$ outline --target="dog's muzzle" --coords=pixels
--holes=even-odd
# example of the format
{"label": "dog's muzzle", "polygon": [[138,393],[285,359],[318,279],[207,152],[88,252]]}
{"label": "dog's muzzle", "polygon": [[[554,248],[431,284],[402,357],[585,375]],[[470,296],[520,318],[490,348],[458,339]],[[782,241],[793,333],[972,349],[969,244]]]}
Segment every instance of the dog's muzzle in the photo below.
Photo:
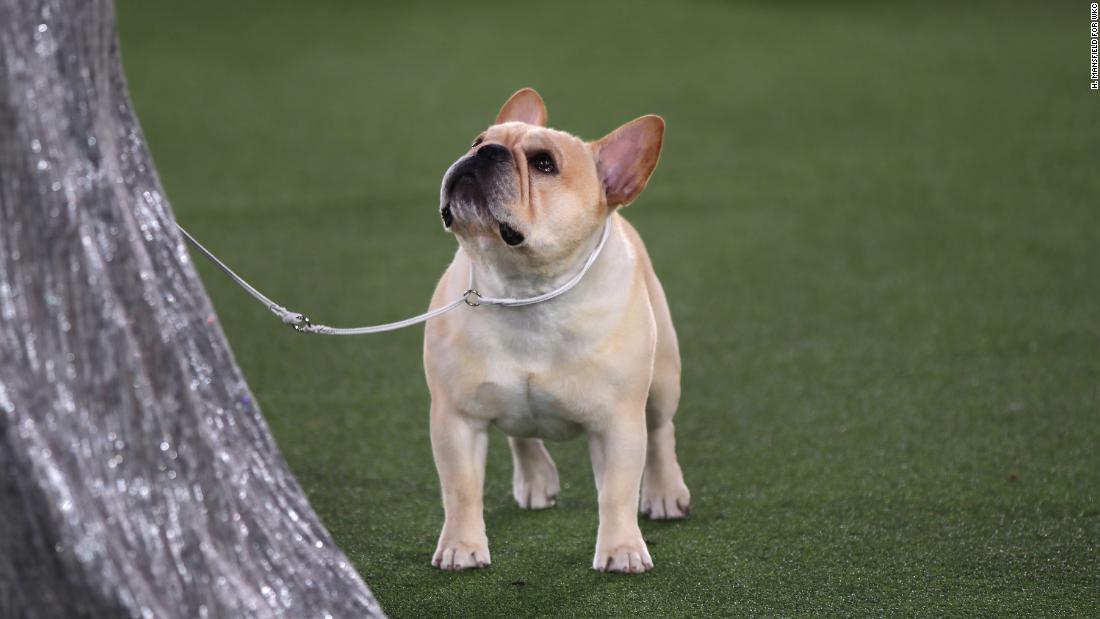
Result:
{"label": "dog's muzzle", "polygon": [[513,156],[508,149],[498,144],[485,144],[474,153],[459,160],[449,169],[444,179],[440,215],[445,227],[450,229],[457,220],[479,222],[496,228],[502,240],[510,246],[517,246],[526,239],[523,234],[494,213],[494,205],[506,204],[516,193]]}

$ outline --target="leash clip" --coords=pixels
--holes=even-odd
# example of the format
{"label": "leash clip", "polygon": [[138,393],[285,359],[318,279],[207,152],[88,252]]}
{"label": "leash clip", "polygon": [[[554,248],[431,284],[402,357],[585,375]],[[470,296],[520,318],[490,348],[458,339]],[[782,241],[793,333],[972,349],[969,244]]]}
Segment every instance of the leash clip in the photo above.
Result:
{"label": "leash clip", "polygon": [[291,326],[296,332],[309,332],[312,326],[310,319],[303,314],[297,314]]}
{"label": "leash clip", "polygon": [[[463,293],[463,299],[466,304],[471,307],[476,307],[480,305],[481,294],[475,289],[471,288]],[[471,301],[471,296],[475,298]]]}

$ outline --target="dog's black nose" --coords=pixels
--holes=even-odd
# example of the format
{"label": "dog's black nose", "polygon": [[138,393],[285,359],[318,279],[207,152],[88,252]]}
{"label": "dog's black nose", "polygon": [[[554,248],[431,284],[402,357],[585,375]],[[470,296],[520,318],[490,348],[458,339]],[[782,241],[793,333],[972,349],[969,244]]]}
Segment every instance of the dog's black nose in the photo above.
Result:
{"label": "dog's black nose", "polygon": [[511,154],[509,150],[503,146],[498,144],[486,144],[479,149],[476,153],[477,157],[486,158],[497,163],[507,162],[511,160]]}

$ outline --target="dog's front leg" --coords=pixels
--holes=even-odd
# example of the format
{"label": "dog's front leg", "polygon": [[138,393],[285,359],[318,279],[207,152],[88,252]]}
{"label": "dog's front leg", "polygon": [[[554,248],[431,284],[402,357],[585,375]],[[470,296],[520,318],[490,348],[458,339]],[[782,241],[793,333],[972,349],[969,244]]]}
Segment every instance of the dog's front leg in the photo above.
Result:
{"label": "dog's front leg", "polygon": [[635,573],[649,571],[653,563],[637,522],[637,510],[640,484],[646,456],[646,429],[643,409],[629,413],[617,412],[614,419],[604,427],[590,433],[589,446],[598,491],[599,513],[599,524],[593,568],[597,570]]}
{"label": "dog's front leg", "polygon": [[433,401],[431,413],[431,440],[434,458],[441,483],[445,520],[432,561],[433,565],[445,570],[457,570],[490,565],[490,557],[483,515],[483,485],[488,442],[487,423],[471,418],[449,407],[441,406]]}

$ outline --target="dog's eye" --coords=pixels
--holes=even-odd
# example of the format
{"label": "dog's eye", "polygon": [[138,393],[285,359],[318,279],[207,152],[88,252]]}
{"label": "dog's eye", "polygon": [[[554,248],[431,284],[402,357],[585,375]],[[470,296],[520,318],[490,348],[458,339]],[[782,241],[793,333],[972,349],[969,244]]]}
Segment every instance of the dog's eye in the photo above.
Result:
{"label": "dog's eye", "polygon": [[552,157],[546,152],[538,152],[529,157],[529,164],[541,172],[547,174],[557,174],[558,170]]}
{"label": "dog's eye", "polygon": [[471,148],[474,148],[480,145],[484,140],[484,136],[478,136],[474,141],[471,146]]}

